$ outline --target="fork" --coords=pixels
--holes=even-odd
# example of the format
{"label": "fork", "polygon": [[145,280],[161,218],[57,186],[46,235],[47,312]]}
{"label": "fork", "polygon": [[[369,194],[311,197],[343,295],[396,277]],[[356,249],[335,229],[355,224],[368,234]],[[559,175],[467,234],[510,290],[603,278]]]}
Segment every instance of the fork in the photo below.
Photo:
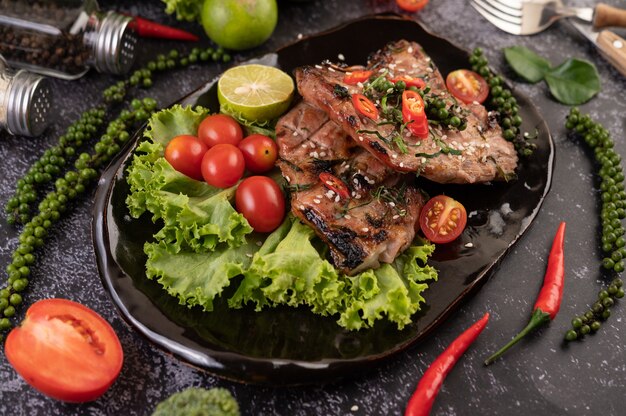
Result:
{"label": "fork", "polygon": [[579,8],[565,7],[560,0],[470,0],[470,4],[484,17],[490,22],[503,31],[516,35],[526,35],[538,33],[563,17],[573,17],[593,24],[591,25],[584,25],[572,19],[571,24],[586,37],[591,40],[609,62],[621,73],[626,77],[626,40],[607,30],[597,32],[590,30],[613,26],[626,27],[626,10],[616,8],[600,3],[594,8]]}
{"label": "fork", "polygon": [[574,17],[593,24],[594,29],[613,26],[626,27],[626,10],[620,9],[600,3],[595,8],[569,7],[564,6],[560,0],[470,0],[471,5],[486,19],[503,31],[516,35],[530,35],[543,31],[559,19],[566,17]]}

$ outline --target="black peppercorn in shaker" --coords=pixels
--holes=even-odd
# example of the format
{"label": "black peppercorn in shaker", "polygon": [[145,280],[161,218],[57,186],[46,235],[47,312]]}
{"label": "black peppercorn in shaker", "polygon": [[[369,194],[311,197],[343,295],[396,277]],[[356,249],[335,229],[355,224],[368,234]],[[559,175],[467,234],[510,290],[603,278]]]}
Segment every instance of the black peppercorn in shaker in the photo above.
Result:
{"label": "black peppercorn in shaker", "polygon": [[30,71],[65,79],[75,79],[81,77],[92,67],[103,73],[122,74],[129,70],[134,60],[136,38],[130,24],[133,18],[112,12],[100,12],[96,0],[28,0],[0,0],[0,53],[12,67],[28,69]]}
{"label": "black peppercorn in shaker", "polygon": [[0,130],[6,130],[13,135],[38,136],[43,132],[52,118],[50,113],[53,109],[50,91],[48,86],[47,79],[24,70],[12,71],[6,64],[0,55]]}

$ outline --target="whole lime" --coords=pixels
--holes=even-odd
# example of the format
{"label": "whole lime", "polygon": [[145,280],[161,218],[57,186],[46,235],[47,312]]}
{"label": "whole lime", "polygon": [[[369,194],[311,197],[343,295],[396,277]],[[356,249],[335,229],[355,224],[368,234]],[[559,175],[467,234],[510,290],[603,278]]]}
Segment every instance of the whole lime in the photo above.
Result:
{"label": "whole lime", "polygon": [[207,35],[217,44],[227,49],[242,50],[255,47],[266,41],[272,34],[277,23],[278,13],[276,0],[205,0],[202,8],[201,21]]}

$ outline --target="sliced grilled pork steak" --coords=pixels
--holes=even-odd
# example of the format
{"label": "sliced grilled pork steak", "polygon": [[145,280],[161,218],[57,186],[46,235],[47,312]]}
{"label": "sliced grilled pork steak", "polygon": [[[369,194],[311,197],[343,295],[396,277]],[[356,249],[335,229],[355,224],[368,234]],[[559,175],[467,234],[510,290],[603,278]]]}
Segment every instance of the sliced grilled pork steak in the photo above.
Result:
{"label": "sliced grilled pork steak", "polygon": [[391,79],[398,76],[422,78],[430,89],[431,96],[439,98],[448,106],[453,104],[460,117],[465,118],[466,128],[461,131],[455,128],[444,128],[431,125],[428,138],[421,139],[411,135],[401,122],[387,118],[388,113],[381,106],[383,96],[393,91],[384,91],[376,97],[376,107],[381,110],[379,120],[373,120],[357,110],[350,99],[351,95],[363,93],[371,84],[348,85],[343,82],[344,74],[327,65],[306,66],[296,69],[297,88],[305,100],[323,110],[352,137],[355,142],[367,150],[379,160],[398,172],[418,172],[423,176],[438,183],[472,183],[506,179],[513,175],[517,164],[517,155],[513,145],[502,137],[502,132],[495,120],[489,118],[486,109],[478,103],[467,105],[456,101],[447,90],[442,77],[435,65],[417,43],[404,41],[399,41],[388,45],[380,51],[374,54],[368,65],[375,75]]}
{"label": "sliced grilled pork steak", "polygon": [[304,222],[311,226],[329,246],[332,259],[336,267],[349,274],[379,266],[380,262],[392,262],[396,256],[410,245],[415,235],[414,226],[424,201],[420,192],[412,186],[396,184],[402,177],[388,168],[369,153],[355,144],[337,124],[324,117],[324,112],[302,101],[278,122],[276,129],[279,154],[278,165],[292,189],[292,212]]}

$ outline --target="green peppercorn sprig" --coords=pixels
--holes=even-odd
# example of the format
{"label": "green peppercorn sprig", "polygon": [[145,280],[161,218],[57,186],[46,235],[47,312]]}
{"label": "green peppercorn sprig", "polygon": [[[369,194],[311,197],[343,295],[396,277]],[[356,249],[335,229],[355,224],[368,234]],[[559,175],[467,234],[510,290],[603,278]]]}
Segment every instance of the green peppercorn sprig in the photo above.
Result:
{"label": "green peppercorn sprig", "polygon": [[430,93],[424,93],[423,97],[429,123],[447,128],[454,128],[462,131],[467,128],[467,120],[459,104],[454,102],[446,106],[446,101],[434,94]]}
{"label": "green peppercorn sprig", "polygon": [[[130,134],[156,110],[157,104],[153,98],[132,99],[129,108],[121,110],[118,117],[110,122],[91,152],[78,153],[78,147],[89,141],[104,123],[105,114],[113,109],[99,105],[85,112],[59,139],[59,143],[46,151],[42,157],[31,166],[26,176],[18,181],[16,193],[6,205],[9,223],[22,222],[23,228],[19,236],[19,245],[12,255],[12,261],[6,268],[8,276],[6,286],[0,290],[0,342],[12,325],[10,318],[16,314],[16,308],[23,303],[22,294],[29,285],[30,268],[36,261],[35,250],[42,246],[53,224],[59,221],[67,210],[70,202],[86,191],[98,176],[98,170],[113,158],[130,138]],[[104,102],[111,106],[125,102],[132,87],[151,88],[153,73],[198,62],[215,61],[229,62],[231,57],[220,48],[202,50],[195,47],[188,56],[181,57],[175,50],[166,55],[159,55],[155,61],[150,61],[146,66],[134,72],[128,80],[120,81],[103,92]],[[37,198],[35,184],[39,187],[52,182],[55,177],[54,190],[49,191],[39,203],[35,215],[30,217]],[[67,170],[72,159],[74,160],[74,169]]]}
{"label": "green peppercorn sprig", "polygon": [[572,319],[571,324],[573,329],[568,330],[565,334],[565,341],[573,341],[581,338],[588,334],[597,332],[601,327],[601,323],[609,318],[611,314],[611,307],[614,306],[616,300],[624,297],[623,281],[619,278],[615,278],[607,288],[600,291],[596,302],[592,305],[590,309],[580,316]]}
{"label": "green peppercorn sprig", "polygon": [[475,48],[469,59],[472,70],[476,72],[486,80],[490,88],[490,104],[499,114],[498,121],[503,130],[503,137],[507,140],[512,142],[520,156],[531,156],[537,146],[535,143],[530,143],[531,136],[522,133],[520,128],[523,120],[519,113],[519,106],[516,99],[513,95],[511,90],[507,88],[502,78],[494,73],[490,68],[481,48]]}
{"label": "green peppercorn sprig", "polygon": [[11,262],[6,269],[8,276],[7,286],[0,290],[0,331],[5,331],[11,328],[10,318],[14,316],[16,312],[15,308],[21,304],[23,300],[21,293],[29,286],[30,267],[36,262],[35,249],[42,246],[51,227],[62,218],[63,213],[68,209],[68,204],[86,190],[88,185],[98,177],[97,169],[113,158],[119,151],[122,145],[128,141],[131,136],[129,132],[147,120],[149,116],[156,106],[156,101],[150,98],[145,98],[141,101],[133,101],[131,111],[122,112],[118,118],[110,122],[105,133],[95,145],[93,153],[81,153],[74,163],[75,169],[65,172],[64,176],[55,181],[55,189],[47,193],[38,206],[38,213],[25,224],[19,236],[19,246],[13,253]]}
{"label": "green peppercorn sprig", "polygon": [[[625,230],[620,220],[626,218],[626,195],[624,182],[625,178],[621,164],[621,157],[614,149],[614,143],[608,130],[599,123],[593,121],[588,114],[581,114],[577,108],[572,108],[569,113],[565,125],[566,129],[575,135],[582,138],[593,152],[594,158],[599,168],[597,172],[601,180],[600,187],[601,207],[600,216],[602,228],[601,240],[602,250],[605,255],[602,261],[602,267],[606,273],[619,274],[625,270],[626,249]],[[608,288],[599,292],[597,301],[582,315],[571,320],[573,329],[566,332],[565,337],[566,341],[573,341],[600,329],[602,321],[606,320],[610,315],[610,309],[614,304],[616,299],[624,297],[623,284],[621,278],[614,278]]]}

